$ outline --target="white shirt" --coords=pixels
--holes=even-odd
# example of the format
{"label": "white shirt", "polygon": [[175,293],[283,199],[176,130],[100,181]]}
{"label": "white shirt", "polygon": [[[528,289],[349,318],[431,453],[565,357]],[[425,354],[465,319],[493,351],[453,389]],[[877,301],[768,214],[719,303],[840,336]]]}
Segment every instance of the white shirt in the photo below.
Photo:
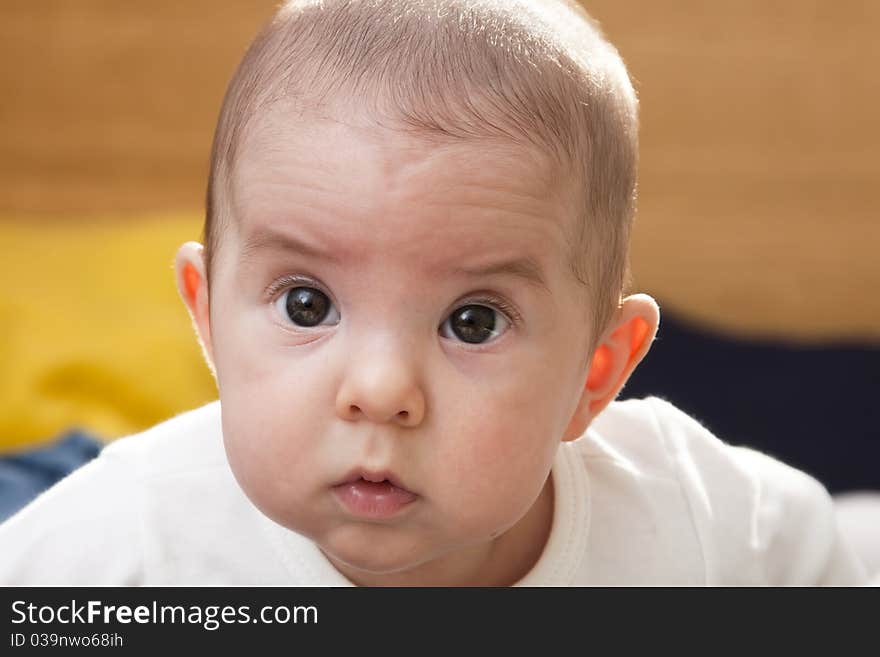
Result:
{"label": "white shirt", "polygon": [[[855,585],[867,580],[862,565],[840,538],[828,492],[813,478],[753,450],[725,445],[693,419],[663,400],[651,398],[610,403],[579,440],[561,444],[552,469],[554,515],[551,533],[541,557],[519,585]],[[213,402],[107,446],[99,457],[68,476],[0,526],[0,583],[24,585],[350,585],[311,541],[269,520],[251,504],[232,475],[223,449],[219,402]]]}

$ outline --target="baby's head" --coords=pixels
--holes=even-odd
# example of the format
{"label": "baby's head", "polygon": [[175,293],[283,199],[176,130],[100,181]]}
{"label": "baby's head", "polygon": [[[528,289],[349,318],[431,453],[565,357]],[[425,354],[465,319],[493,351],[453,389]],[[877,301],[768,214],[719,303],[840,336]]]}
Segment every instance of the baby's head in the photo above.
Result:
{"label": "baby's head", "polygon": [[187,242],[177,256],[178,281],[219,384],[226,450],[233,472],[249,499],[272,520],[313,539],[340,571],[359,583],[509,583],[525,573],[540,553],[552,520],[550,469],[560,441],[575,439],[616,395],[649,347],[658,323],[657,305],[643,294],[620,298],[627,283],[627,252],[633,216],[637,158],[636,98],[619,55],[580,8],[567,0],[299,0],[285,4],[247,52],[227,92],[214,140],[203,246]]}

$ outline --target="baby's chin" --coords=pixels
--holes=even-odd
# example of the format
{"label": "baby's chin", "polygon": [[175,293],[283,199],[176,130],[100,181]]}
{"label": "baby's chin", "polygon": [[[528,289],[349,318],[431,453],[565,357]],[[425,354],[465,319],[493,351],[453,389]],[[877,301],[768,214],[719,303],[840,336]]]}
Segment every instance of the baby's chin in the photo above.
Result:
{"label": "baby's chin", "polygon": [[418,571],[432,560],[442,555],[442,551],[404,529],[387,526],[373,525],[369,526],[339,528],[322,537],[313,538],[327,559],[344,575],[355,584],[378,585],[385,583],[392,585],[422,584]]}

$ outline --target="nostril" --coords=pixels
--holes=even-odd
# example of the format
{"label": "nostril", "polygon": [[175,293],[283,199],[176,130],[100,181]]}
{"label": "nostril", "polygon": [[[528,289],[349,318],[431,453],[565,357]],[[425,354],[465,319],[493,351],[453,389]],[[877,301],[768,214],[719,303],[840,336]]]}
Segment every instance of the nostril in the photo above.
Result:
{"label": "nostril", "polygon": [[[358,405],[350,404],[348,407],[348,419],[355,419],[362,416],[367,417],[371,417],[364,413]],[[404,410],[397,413],[395,417],[401,421],[408,421],[410,416],[409,411]]]}

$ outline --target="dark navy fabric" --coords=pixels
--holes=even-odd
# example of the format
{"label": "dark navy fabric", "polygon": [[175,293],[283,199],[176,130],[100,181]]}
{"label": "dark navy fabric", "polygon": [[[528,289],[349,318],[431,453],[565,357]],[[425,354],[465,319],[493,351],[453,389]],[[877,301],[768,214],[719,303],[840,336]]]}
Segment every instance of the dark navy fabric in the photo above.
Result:
{"label": "dark navy fabric", "polygon": [[0,522],[32,500],[41,492],[99,454],[102,444],[97,438],[81,431],[75,430],[64,434],[52,443],[46,446],[0,458]]}
{"label": "dark navy fabric", "polygon": [[700,421],[717,436],[730,443],[751,446],[803,470],[820,480],[832,492],[866,489],[880,490],[880,349],[877,345],[832,343],[805,347],[769,340],[744,340],[695,327],[664,311],[657,339],[619,398],[658,396],[671,402]]}

